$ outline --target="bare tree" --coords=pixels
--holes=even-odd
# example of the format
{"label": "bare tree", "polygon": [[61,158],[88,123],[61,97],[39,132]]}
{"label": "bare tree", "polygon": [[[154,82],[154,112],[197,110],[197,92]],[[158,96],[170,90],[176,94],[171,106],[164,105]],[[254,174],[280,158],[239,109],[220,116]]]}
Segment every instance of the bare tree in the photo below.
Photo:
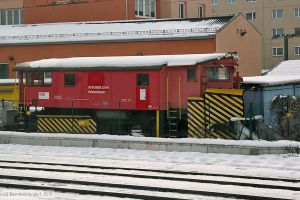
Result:
{"label": "bare tree", "polygon": [[270,113],[272,117],[273,122],[277,126],[285,139],[292,140],[300,141],[300,99],[299,97],[283,95],[278,95],[273,98],[273,99],[270,106]]}

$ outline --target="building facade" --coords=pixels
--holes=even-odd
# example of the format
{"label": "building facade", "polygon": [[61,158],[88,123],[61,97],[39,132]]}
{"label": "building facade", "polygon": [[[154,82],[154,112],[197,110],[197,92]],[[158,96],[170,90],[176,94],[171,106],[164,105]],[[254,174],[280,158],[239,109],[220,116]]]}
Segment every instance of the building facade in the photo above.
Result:
{"label": "building facade", "polygon": [[41,23],[70,22],[87,21],[103,21],[122,20],[126,20],[162,18],[201,18],[211,16],[210,0],[131,0],[112,0],[108,1],[90,0],[38,0],[40,1],[32,0],[18,0],[24,3],[24,24]]}
{"label": "building facade", "polygon": [[23,0],[3,0],[1,1],[0,2],[0,25],[7,25],[22,24],[23,22]]}
{"label": "building facade", "polygon": [[274,38],[273,36],[287,34],[288,42],[288,59],[300,59],[300,0],[227,0],[211,0],[211,12],[212,16],[217,16],[234,15],[238,13],[244,14],[249,21],[255,26],[262,35],[263,39],[263,62],[262,68],[268,70],[275,66],[279,63],[284,60],[284,40],[282,36]]}
{"label": "building facade", "polygon": [[106,1],[92,0],[38,0],[40,1],[32,0],[24,0],[24,24],[41,23],[71,22],[86,21],[102,21],[125,20],[129,20],[149,18],[160,18],[160,0],[112,0]]}
{"label": "building facade", "polygon": [[[23,22],[23,15],[22,11],[23,5],[23,0],[4,0],[0,1],[0,25],[7,25],[22,24]],[[0,79],[7,78],[9,77],[9,63],[5,61],[0,61]]]}
{"label": "building facade", "polygon": [[211,0],[179,0],[181,1],[175,0],[161,0],[160,3],[160,17],[163,18],[201,18],[211,16],[210,1]]}

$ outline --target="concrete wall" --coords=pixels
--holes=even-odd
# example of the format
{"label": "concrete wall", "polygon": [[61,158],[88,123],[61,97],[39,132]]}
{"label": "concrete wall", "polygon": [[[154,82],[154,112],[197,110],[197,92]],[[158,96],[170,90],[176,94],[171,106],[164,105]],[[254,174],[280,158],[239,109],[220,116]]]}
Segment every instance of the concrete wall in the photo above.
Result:
{"label": "concrete wall", "polygon": [[[261,71],[262,61],[262,40],[261,36],[253,26],[253,25],[248,22],[242,15],[238,15],[237,17],[233,19],[230,23],[218,32],[216,36],[216,52],[232,52],[236,51],[240,56],[239,65],[240,65],[239,70],[241,76],[251,76],[260,75]],[[246,32],[243,36],[242,32]]]}
{"label": "concrete wall", "polygon": [[[10,133],[0,133],[0,144],[11,144],[32,145],[53,146],[76,147],[91,147],[104,148],[123,149],[146,150],[158,151],[181,152],[190,152],[213,153],[251,155],[271,154],[275,154],[290,153],[286,147],[287,146],[273,146],[272,144],[268,145],[260,146],[256,146],[221,144],[203,144],[195,142],[195,143],[188,142],[188,143],[174,141],[175,139],[170,139],[175,142],[169,141],[170,138],[163,142],[159,139],[156,141],[143,141],[144,138],[138,139],[132,136],[132,140],[114,139],[98,139],[96,134],[94,139],[89,136],[88,135],[89,139],[84,137],[80,138],[80,135],[72,135],[65,137],[46,134],[37,134],[23,133],[23,135]],[[292,151],[294,147],[295,149],[298,147],[291,146],[289,151]]]}

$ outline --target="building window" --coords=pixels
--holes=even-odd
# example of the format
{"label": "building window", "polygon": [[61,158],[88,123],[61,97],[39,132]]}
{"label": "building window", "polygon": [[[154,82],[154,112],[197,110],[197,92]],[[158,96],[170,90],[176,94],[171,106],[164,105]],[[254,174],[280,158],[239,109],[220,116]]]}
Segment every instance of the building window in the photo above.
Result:
{"label": "building window", "polygon": [[64,86],[71,87],[75,86],[76,82],[75,84],[76,81],[75,80],[75,74],[64,74]]}
{"label": "building window", "polygon": [[225,67],[220,67],[222,68],[216,67],[207,67],[206,70],[206,74],[208,81],[216,81],[229,80],[230,78],[230,69]]}
{"label": "building window", "polygon": [[8,79],[9,77],[9,64],[0,64],[0,79]]}
{"label": "building window", "polygon": [[295,34],[296,36],[300,36],[300,28],[295,28]]}
{"label": "building window", "polygon": [[256,2],[256,0],[244,0],[247,2]]}
{"label": "building window", "polygon": [[284,13],[282,9],[277,9],[279,10],[273,10],[272,13],[272,18],[275,19],[279,19],[283,18]]}
{"label": "building window", "polygon": [[137,74],[137,86],[142,87],[148,87],[149,85],[149,74],[147,73],[143,73],[145,74]]}
{"label": "building window", "polygon": [[227,3],[230,4],[235,4],[236,2],[236,0],[227,0]]}
{"label": "building window", "polygon": [[212,0],[212,5],[215,5],[219,4],[219,0]]}
{"label": "building window", "polygon": [[299,17],[300,17],[300,8],[295,8],[294,11],[294,16]]}
{"label": "building window", "polygon": [[273,47],[272,50],[272,55],[275,56],[283,56],[284,50],[284,48],[282,47]]}
{"label": "building window", "polygon": [[274,28],[272,31],[272,36],[279,35],[283,35],[284,29],[282,28]]}
{"label": "building window", "polygon": [[228,13],[228,16],[235,16],[235,14],[233,13]]}
{"label": "building window", "polygon": [[185,14],[185,2],[179,2],[179,18],[185,18],[186,17]]}
{"label": "building window", "polygon": [[300,55],[300,46],[295,46],[294,49],[294,55]]}
{"label": "building window", "polygon": [[197,70],[196,66],[191,66],[193,67],[188,67],[187,70],[187,81],[196,81],[197,79],[196,78],[196,74]]}
{"label": "building window", "polygon": [[249,20],[256,20],[256,12],[246,12],[245,15],[246,19]]}
{"label": "building window", "polygon": [[156,16],[156,0],[135,0],[135,15],[141,17],[151,18],[155,18]]}
{"label": "building window", "polygon": [[199,4],[197,8],[198,18],[203,18],[204,16],[204,7],[201,3],[200,6]]}
{"label": "building window", "polygon": [[23,13],[21,9],[5,9],[1,10],[0,11],[0,24],[3,25],[9,25],[22,24],[23,22]]}

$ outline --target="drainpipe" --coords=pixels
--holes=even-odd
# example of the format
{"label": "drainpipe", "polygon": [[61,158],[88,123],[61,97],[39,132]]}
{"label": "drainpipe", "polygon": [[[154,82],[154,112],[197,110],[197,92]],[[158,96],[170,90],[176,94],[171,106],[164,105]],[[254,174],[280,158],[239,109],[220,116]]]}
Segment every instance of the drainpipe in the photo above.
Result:
{"label": "drainpipe", "polygon": [[284,35],[284,61],[287,61],[288,59],[288,39],[289,41],[288,35]]}
{"label": "drainpipe", "polygon": [[125,7],[126,11],[125,10],[126,14],[126,20],[128,20],[128,0],[125,0],[125,5],[126,3]]}

